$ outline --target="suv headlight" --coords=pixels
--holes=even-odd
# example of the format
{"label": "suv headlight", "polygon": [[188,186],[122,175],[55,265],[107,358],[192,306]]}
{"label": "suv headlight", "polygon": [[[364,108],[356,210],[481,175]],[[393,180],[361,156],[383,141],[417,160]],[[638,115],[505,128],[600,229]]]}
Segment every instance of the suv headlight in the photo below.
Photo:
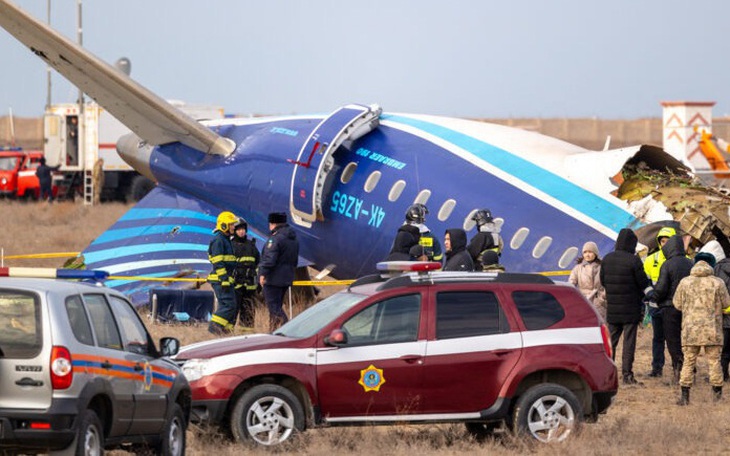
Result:
{"label": "suv headlight", "polygon": [[182,364],[182,371],[188,381],[191,382],[195,381],[201,378],[207,374],[207,368],[209,364],[209,360],[205,359],[191,359]]}

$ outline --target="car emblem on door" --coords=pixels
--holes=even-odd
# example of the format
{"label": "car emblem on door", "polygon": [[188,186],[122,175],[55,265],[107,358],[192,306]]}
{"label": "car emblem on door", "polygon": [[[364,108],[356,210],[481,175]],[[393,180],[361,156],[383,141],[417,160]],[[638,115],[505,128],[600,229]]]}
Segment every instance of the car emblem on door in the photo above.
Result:
{"label": "car emblem on door", "polygon": [[380,386],[384,384],[386,381],[383,374],[383,370],[377,368],[372,364],[367,368],[360,371],[361,375],[360,379],[358,383],[362,385],[365,392],[374,391],[379,392]]}

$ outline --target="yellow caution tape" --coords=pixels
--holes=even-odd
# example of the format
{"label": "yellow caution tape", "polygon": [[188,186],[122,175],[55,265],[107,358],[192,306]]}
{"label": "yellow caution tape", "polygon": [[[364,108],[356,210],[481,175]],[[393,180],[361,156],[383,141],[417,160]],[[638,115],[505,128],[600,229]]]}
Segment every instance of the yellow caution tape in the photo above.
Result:
{"label": "yellow caution tape", "polygon": [[110,276],[106,278],[109,280],[132,280],[149,281],[172,282],[204,282],[208,279],[204,278],[178,278],[170,277],[166,278],[162,277],[131,276]]}
{"label": "yellow caution tape", "polygon": [[[5,260],[20,259],[38,259],[77,257],[82,252],[59,252],[57,253],[45,253],[35,254],[13,255],[4,256]],[[138,280],[170,282],[174,281],[183,282],[205,282],[207,278],[165,278],[138,276],[109,276],[108,279],[119,280]],[[341,286],[348,285],[356,281],[352,280],[312,281],[294,281],[292,286]],[[546,276],[565,276],[571,273],[568,269],[563,271],[549,271],[539,272],[538,274]]]}
{"label": "yellow caution tape", "polygon": [[563,271],[551,271],[539,272],[538,274],[546,276],[564,276],[569,275],[571,271],[567,270]]}
{"label": "yellow caution tape", "polygon": [[13,255],[9,255],[3,257],[7,260],[14,259],[35,259],[58,258],[62,258],[78,256],[81,252],[62,252],[58,253],[47,253],[35,254]]}
{"label": "yellow caution tape", "polygon": [[[207,278],[177,278],[171,277],[167,278],[161,277],[131,276],[109,276],[107,280],[132,280],[149,281],[172,282],[205,282]],[[348,285],[354,282],[356,280],[340,280],[338,281],[294,281],[292,286],[323,286]]]}
{"label": "yellow caution tape", "polygon": [[355,282],[355,280],[333,280],[331,281],[294,281],[292,286],[321,286],[348,285]]}

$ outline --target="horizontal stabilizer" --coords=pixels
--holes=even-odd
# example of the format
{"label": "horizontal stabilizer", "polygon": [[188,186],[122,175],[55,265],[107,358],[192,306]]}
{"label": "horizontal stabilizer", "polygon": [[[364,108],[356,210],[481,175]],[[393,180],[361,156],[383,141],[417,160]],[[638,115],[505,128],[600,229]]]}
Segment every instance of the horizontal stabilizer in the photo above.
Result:
{"label": "horizontal stabilizer", "polygon": [[141,138],[153,145],[180,142],[193,148],[210,154],[229,155],[235,148],[235,142],[220,136],[136,82],[123,73],[5,0],[0,0],[0,25],[49,65],[90,96]]}

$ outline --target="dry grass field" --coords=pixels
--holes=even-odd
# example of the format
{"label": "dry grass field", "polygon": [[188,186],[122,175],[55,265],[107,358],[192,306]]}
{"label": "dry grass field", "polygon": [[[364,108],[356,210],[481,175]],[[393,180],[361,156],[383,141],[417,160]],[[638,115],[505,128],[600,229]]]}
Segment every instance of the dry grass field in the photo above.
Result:
{"label": "dry grass field", "polygon": [[[193,428],[188,432],[188,455],[284,454],[316,455],[325,454],[431,455],[484,454],[504,455],[509,454],[561,455],[672,454],[726,454],[730,445],[730,390],[722,403],[715,404],[711,402],[706,363],[701,357],[696,386],[692,391],[691,405],[687,407],[675,406],[679,388],[668,385],[667,379],[653,379],[646,376],[650,368],[650,328],[640,330],[635,371],[643,386],[621,387],[614,404],[596,424],[586,425],[576,438],[563,444],[538,446],[501,435],[485,442],[476,442],[465,433],[462,425],[440,425],[343,428],[334,428],[310,430],[285,447],[268,450],[241,447],[215,431]],[[123,214],[130,207],[120,204],[108,204],[92,207],[69,203],[19,203],[0,200],[0,244],[5,256],[22,254],[79,251]],[[189,343],[210,338],[204,326],[150,325],[155,338],[171,335]],[[59,267],[64,261],[60,259],[38,260],[5,260],[5,266],[34,266]],[[453,375],[470,375],[455,371]]]}

